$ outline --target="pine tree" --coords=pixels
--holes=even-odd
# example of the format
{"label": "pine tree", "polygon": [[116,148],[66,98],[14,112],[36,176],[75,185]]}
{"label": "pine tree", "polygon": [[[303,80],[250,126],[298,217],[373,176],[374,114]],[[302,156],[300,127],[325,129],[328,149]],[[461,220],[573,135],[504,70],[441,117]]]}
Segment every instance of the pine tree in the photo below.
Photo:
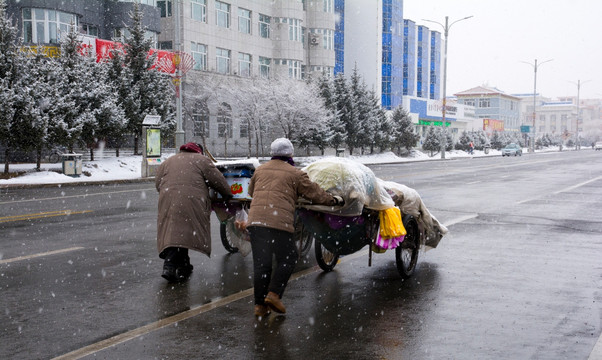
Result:
{"label": "pine tree", "polygon": [[458,143],[456,143],[455,148],[457,150],[461,150],[468,151],[470,146],[470,142],[473,140],[465,130],[463,130],[458,140]]}
{"label": "pine tree", "polygon": [[132,22],[132,26],[128,28],[130,35],[125,38],[125,57],[124,61],[127,95],[122,101],[127,120],[127,131],[134,136],[134,152],[138,155],[138,146],[142,128],[142,123],[146,115],[161,115],[162,130],[171,131],[175,123],[173,101],[174,93],[170,86],[168,77],[152,67],[157,57],[148,55],[152,45],[152,39],[145,39],[145,31],[142,25],[142,12],[139,5],[135,2],[134,10],[130,15]]}
{"label": "pine tree", "polygon": [[494,131],[490,141],[491,146],[493,149],[500,150],[504,147],[501,137],[497,131]]}
{"label": "pine tree", "polygon": [[433,156],[433,152],[441,150],[440,149],[440,135],[436,132],[434,127],[430,126],[425,137],[425,139],[421,147],[425,150],[430,151],[430,156],[432,157]]}
{"label": "pine tree", "polygon": [[7,18],[5,0],[0,0],[0,110],[0,139],[0,143],[5,145],[5,160],[4,173],[9,173],[9,159],[10,149],[14,147],[16,138],[12,134],[11,130],[14,122],[15,110],[14,105],[19,97],[18,91],[19,73],[20,75],[19,65],[21,63],[22,56],[19,50],[21,44],[17,34],[18,32],[17,28],[12,25],[12,21]]}
{"label": "pine tree", "polygon": [[352,147],[354,142],[357,120],[354,111],[351,95],[345,78],[343,74],[338,74],[334,80],[334,99],[336,104],[338,119],[342,125],[342,132],[336,132],[339,134],[344,136],[344,141],[350,149],[350,153],[352,153]]}
{"label": "pine tree", "polygon": [[95,129],[96,123],[91,102],[98,87],[96,83],[100,80],[93,77],[93,69],[96,64],[94,59],[80,55],[81,43],[75,26],[71,26],[69,31],[61,44],[61,54],[57,61],[50,63],[56,67],[52,71],[54,75],[54,85],[57,90],[57,96],[52,100],[50,112],[49,135],[52,142],[65,145],[69,151],[73,152],[76,145],[82,146],[86,145],[83,138],[84,128]]}
{"label": "pine tree", "polygon": [[404,148],[409,151],[414,147],[420,139],[420,135],[415,133],[414,129],[414,125],[407,111],[400,106],[394,109],[392,117],[394,142],[396,145],[399,153],[401,153],[401,149]]}

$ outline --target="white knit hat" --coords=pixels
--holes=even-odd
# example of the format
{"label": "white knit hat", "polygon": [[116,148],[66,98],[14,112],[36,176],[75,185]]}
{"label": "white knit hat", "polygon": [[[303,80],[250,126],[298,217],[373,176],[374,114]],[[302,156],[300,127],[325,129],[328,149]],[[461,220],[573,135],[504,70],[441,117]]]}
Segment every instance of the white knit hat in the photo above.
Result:
{"label": "white knit hat", "polygon": [[294,153],[293,145],[288,139],[284,138],[278,138],[271,143],[271,156],[285,156],[292,157]]}

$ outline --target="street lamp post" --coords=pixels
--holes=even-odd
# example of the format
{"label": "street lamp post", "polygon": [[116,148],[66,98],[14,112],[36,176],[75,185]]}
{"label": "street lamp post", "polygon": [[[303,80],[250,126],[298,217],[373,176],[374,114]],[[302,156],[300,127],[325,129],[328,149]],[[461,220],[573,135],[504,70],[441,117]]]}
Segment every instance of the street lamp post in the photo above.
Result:
{"label": "street lamp post", "polygon": [[448,16],[445,17],[445,25],[433,20],[421,19],[424,21],[435,23],[443,27],[444,31],[444,37],[445,41],[444,50],[444,60],[442,98],[442,127],[441,138],[440,143],[441,159],[445,159],[445,150],[447,141],[446,132],[446,89],[447,67],[447,58],[448,40],[449,30],[452,25],[460,21],[468,19],[473,17],[472,15],[457,20],[449,24],[448,21]]}
{"label": "street lamp post", "polygon": [[[181,94],[180,92],[176,98],[176,121],[175,142],[176,152],[179,147],[185,143],[185,132],[183,131],[182,116],[182,107]],[[181,7],[180,0],[173,1],[174,21],[174,39],[176,52],[180,53],[181,49],[181,34],[180,15]],[[178,66],[176,70],[176,78],[180,79],[182,75],[181,71]],[[180,82],[175,86],[181,87]]]}
{"label": "street lamp post", "polygon": [[534,67],[534,81],[533,104],[533,117],[532,121],[533,131],[533,135],[531,141],[531,142],[530,150],[533,154],[535,149],[536,119],[536,98],[537,70],[539,65],[540,66],[544,64],[544,63],[552,61],[554,59],[545,60],[547,61],[541,62],[538,66],[537,60],[538,59],[535,59],[533,65],[532,63],[521,61]]}
{"label": "street lamp post", "polygon": [[577,106],[576,127],[576,137],[575,148],[576,150],[580,150],[579,137],[579,130],[580,110],[580,86],[585,83],[591,81],[589,80],[581,82],[581,80],[578,80],[577,83],[573,82],[570,82],[576,85],[577,85]]}

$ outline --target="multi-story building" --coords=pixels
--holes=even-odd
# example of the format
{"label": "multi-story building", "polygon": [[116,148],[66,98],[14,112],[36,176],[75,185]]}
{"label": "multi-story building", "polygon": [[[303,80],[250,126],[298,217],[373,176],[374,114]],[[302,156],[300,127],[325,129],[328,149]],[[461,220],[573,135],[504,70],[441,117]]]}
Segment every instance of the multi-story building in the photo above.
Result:
{"label": "multi-story building", "polygon": [[427,27],[420,25],[417,26],[414,21],[408,19],[404,19],[403,60],[403,94],[406,95],[437,100],[440,99],[441,89],[441,36],[440,32],[431,30]]}
{"label": "multi-story building", "polygon": [[521,98],[507,94],[498,89],[485,86],[479,86],[474,88],[454,94],[457,98],[458,103],[475,107],[475,113],[478,118],[487,119],[503,123],[503,128],[496,128],[496,130],[519,132],[521,123],[520,118],[520,102]]}
{"label": "multi-story building", "polygon": [[[12,18],[23,39],[25,45],[41,45],[45,47],[48,54],[52,55],[58,53],[59,44],[62,36],[67,32],[72,24],[78,27],[82,33],[92,37],[108,40],[121,37],[126,34],[126,25],[131,24],[130,14],[133,9],[133,2],[109,0],[65,1],[61,0],[8,0],[7,5],[7,15]],[[160,21],[160,12],[153,0],[142,1],[141,9],[143,13],[143,24],[146,28],[148,37],[155,39],[161,30]]]}

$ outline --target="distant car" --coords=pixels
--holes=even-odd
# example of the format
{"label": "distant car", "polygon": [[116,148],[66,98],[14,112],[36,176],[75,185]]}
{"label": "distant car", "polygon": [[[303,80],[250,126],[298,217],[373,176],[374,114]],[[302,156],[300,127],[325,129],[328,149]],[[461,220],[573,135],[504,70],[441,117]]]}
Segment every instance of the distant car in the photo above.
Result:
{"label": "distant car", "polygon": [[522,156],[522,148],[518,145],[514,143],[510,143],[506,147],[502,149],[502,156],[512,156],[510,155],[518,156]]}
{"label": "distant car", "polygon": [[599,141],[595,143],[594,148],[596,150],[602,150],[602,141]]}

